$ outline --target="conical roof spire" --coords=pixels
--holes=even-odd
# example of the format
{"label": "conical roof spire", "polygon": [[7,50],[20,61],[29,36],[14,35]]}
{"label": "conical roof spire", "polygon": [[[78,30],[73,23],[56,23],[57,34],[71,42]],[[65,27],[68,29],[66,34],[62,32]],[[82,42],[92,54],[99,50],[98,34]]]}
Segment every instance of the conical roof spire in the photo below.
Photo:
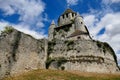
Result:
{"label": "conical roof spire", "polygon": [[51,25],[55,25],[54,19],[53,21],[52,19]]}
{"label": "conical roof spire", "polygon": [[55,28],[56,26],[56,25],[54,21],[53,19],[49,28]]}

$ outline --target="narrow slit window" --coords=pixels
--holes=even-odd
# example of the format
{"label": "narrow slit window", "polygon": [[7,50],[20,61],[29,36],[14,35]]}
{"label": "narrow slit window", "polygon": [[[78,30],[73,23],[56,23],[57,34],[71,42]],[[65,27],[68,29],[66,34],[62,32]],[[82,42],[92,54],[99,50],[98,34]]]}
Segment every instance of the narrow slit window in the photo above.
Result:
{"label": "narrow slit window", "polygon": [[68,12],[66,15],[67,19],[68,17]]}
{"label": "narrow slit window", "polygon": [[64,16],[63,14],[63,18],[64,20]]}
{"label": "narrow slit window", "polygon": [[74,13],[72,13],[72,17],[74,17]]}

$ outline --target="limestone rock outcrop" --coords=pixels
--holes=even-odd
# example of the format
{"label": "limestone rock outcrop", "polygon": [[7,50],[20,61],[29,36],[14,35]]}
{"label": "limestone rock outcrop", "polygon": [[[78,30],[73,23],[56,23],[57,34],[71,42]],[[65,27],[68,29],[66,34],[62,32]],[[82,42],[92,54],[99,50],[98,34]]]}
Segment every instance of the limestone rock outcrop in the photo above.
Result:
{"label": "limestone rock outcrop", "polygon": [[37,40],[30,36],[26,34],[20,32],[14,29],[13,30],[13,31],[9,33],[7,33],[1,34],[0,39],[0,76],[1,78],[8,75],[16,74],[26,71],[34,69],[38,69],[43,68],[41,69],[45,68],[45,64],[46,58],[45,60],[46,52],[46,47],[45,45],[47,40],[43,39],[39,40]]}

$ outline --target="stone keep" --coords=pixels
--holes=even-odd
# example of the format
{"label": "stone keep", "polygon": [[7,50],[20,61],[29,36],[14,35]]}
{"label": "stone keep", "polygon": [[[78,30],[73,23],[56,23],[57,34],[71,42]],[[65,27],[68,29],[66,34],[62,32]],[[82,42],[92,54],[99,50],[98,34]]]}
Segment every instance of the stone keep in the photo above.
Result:
{"label": "stone keep", "polygon": [[86,26],[85,25],[82,18],[79,14],[80,13],[77,13],[71,10],[72,9],[67,9],[58,19],[58,27],[55,26],[55,22],[54,25],[52,21],[52,25],[51,23],[49,30],[49,34],[48,37],[49,35],[48,40],[50,41],[54,39],[71,40],[71,39],[74,40],[81,39],[85,39],[90,40],[91,38],[89,35],[89,33]]}
{"label": "stone keep", "polygon": [[[107,73],[113,73],[119,71],[119,69],[117,63],[117,59],[115,54],[113,50],[107,43],[93,40],[90,36],[87,28],[84,23],[83,19],[79,14],[75,12],[70,9],[67,9],[58,19],[58,25],[56,28],[55,24],[51,24],[49,31],[50,33],[49,32],[48,43],[48,60],[47,58],[48,63],[46,64],[46,68],[54,69],[71,70],[76,70],[84,72],[90,72]],[[50,37],[51,36],[53,37]]]}

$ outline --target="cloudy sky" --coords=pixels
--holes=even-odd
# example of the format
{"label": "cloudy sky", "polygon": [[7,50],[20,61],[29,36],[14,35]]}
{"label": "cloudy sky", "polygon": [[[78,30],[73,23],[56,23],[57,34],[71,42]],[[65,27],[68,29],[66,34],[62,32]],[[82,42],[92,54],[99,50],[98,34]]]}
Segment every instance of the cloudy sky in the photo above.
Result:
{"label": "cloudy sky", "polygon": [[57,25],[57,20],[60,14],[62,14],[68,6],[69,7],[75,11],[80,13],[81,16],[83,16],[85,24],[87,25],[87,27],[89,30],[92,37],[93,38],[104,42],[108,42],[112,47],[116,53],[120,65],[120,0],[0,0],[0,31],[3,30],[4,27],[8,25],[10,25],[17,29],[18,30],[23,32],[27,34],[29,34],[38,39],[45,37],[47,37],[48,29],[50,24],[52,20],[56,20],[55,21]]}

